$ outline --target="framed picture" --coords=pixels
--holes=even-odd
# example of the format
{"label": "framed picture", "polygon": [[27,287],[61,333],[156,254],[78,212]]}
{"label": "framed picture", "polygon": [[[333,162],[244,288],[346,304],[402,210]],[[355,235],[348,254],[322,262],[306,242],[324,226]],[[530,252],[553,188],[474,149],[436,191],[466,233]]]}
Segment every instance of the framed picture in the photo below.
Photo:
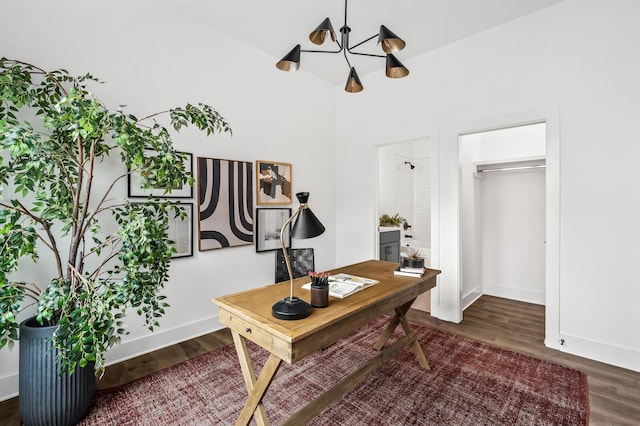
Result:
{"label": "framed picture", "polygon": [[257,191],[256,196],[258,205],[292,204],[292,166],[288,163],[280,163],[264,161],[259,161],[256,161],[256,185]]}
{"label": "framed picture", "polygon": [[[290,217],[292,212],[291,208],[256,208],[256,221],[255,240],[256,252],[263,252],[281,249],[280,236],[280,232],[284,224]],[[287,249],[291,246],[290,224],[285,230],[284,239]]]}
{"label": "framed picture", "polygon": [[[176,188],[172,188],[171,191],[165,194],[165,188],[160,188],[160,187],[148,189],[142,188],[141,175],[137,172],[133,172],[128,175],[128,197],[146,197],[150,195],[166,198],[193,198],[193,189],[191,185],[185,183],[182,187]],[[185,152],[186,156],[185,163],[185,168],[189,173],[193,173],[193,154]],[[150,150],[150,156],[153,156],[153,151]]]}
{"label": "framed picture", "polygon": [[170,211],[168,226],[168,233],[169,239],[173,241],[173,247],[175,247],[176,251],[172,256],[172,258],[177,258],[193,256],[193,203],[179,203],[186,215],[183,219],[175,215],[173,210]]}
{"label": "framed picture", "polygon": [[198,206],[198,238],[199,250],[203,251],[236,246],[253,244],[253,163],[240,161],[198,157],[197,162]]}

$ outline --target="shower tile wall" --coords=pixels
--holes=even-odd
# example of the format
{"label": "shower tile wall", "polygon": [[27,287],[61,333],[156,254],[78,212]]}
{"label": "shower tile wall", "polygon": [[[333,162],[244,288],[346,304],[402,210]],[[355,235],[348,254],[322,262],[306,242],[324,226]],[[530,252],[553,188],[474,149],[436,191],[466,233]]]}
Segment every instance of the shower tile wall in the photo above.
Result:
{"label": "shower tile wall", "polygon": [[[414,225],[414,174],[408,165],[403,164],[409,159],[401,157],[397,157],[395,162],[399,165],[396,168],[396,176],[395,181],[396,185],[394,206],[396,210],[401,216],[405,218],[410,225]],[[402,235],[404,236],[405,232],[403,230]]]}
{"label": "shower tile wall", "polygon": [[[413,227],[401,235],[409,234],[412,235],[413,239],[428,243],[431,238],[430,216],[431,202],[430,159],[426,158],[420,159],[410,159],[400,156],[396,156],[396,175],[395,180],[397,187],[395,193],[395,209]],[[410,161],[416,166],[412,170],[409,165],[404,164],[405,161]],[[430,248],[430,244],[426,248]]]}

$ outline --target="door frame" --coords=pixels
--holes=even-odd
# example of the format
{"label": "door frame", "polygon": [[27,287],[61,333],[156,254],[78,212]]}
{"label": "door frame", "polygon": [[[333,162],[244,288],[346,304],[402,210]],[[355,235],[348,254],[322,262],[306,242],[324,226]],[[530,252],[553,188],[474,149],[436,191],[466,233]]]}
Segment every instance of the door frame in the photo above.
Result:
{"label": "door frame", "polygon": [[439,268],[443,271],[439,278],[439,285],[432,291],[431,308],[432,315],[445,320],[460,323],[463,317],[461,283],[462,262],[461,257],[461,238],[459,226],[459,175],[458,171],[459,157],[459,138],[463,135],[544,122],[546,126],[546,171],[545,188],[546,196],[545,219],[546,224],[545,285],[545,345],[556,348],[560,347],[560,269],[560,133],[559,129],[560,113],[558,108],[553,108],[453,125],[446,130],[446,137],[440,138],[437,150],[439,167],[438,190],[438,221],[437,244],[439,248]]}

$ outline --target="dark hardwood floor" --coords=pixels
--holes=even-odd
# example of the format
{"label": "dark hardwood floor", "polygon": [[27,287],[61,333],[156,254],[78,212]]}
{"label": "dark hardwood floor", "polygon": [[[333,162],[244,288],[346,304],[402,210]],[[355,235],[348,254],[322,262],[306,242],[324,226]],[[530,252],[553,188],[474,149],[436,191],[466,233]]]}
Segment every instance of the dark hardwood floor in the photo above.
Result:
{"label": "dark hardwood floor", "polygon": [[[434,318],[421,311],[411,310],[409,316],[412,322],[478,340],[514,351],[583,371],[589,376],[590,425],[640,425],[640,373],[635,372],[560,352],[544,347],[544,307],[495,297],[484,296],[465,311],[463,321],[459,324],[448,323]],[[232,342],[228,329],[216,332],[125,361],[107,368],[105,375],[98,383],[98,388],[102,389],[126,383]],[[20,425],[17,397],[0,403],[0,425]]]}

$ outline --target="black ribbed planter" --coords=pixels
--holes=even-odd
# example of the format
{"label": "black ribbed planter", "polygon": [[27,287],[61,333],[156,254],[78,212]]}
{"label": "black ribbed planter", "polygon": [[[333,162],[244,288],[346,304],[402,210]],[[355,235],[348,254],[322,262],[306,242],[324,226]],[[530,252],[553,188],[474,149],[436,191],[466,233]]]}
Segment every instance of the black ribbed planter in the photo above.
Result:
{"label": "black ribbed planter", "polygon": [[90,404],[95,388],[95,379],[93,363],[83,368],[77,368],[73,374],[64,373],[60,376],[56,359],[57,353],[50,341],[56,326],[42,327],[33,316],[20,324],[19,383],[19,404],[22,421],[25,426],[37,425],[58,426],[74,425],[84,416]]}

